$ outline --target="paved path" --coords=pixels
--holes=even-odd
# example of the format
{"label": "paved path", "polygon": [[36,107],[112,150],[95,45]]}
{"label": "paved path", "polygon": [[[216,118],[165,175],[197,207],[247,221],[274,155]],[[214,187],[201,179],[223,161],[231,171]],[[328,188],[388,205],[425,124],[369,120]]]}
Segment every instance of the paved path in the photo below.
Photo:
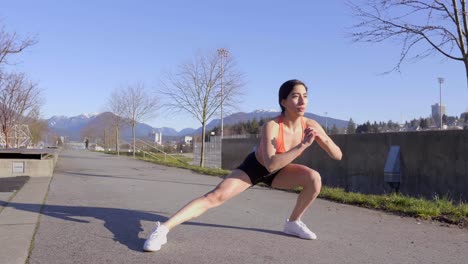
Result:
{"label": "paved path", "polygon": [[[314,203],[303,219],[320,238],[314,242],[283,235],[279,232],[296,199],[296,194],[256,187],[252,188],[218,208],[213,209],[202,216],[176,228],[168,236],[168,243],[157,253],[143,253],[141,247],[157,220],[163,221],[192,198],[205,193],[219,183],[219,178],[201,175],[185,170],[166,167],[131,159],[84,151],[63,151],[61,155],[45,201],[45,205],[40,209],[46,193],[36,192],[36,199],[20,199],[21,195],[45,185],[48,181],[31,179],[11,200],[0,214],[0,238],[9,232],[10,238],[15,232],[10,227],[25,227],[30,233],[34,218],[38,220],[34,241],[29,252],[29,263],[208,263],[420,263],[465,263],[468,258],[468,230],[437,223],[392,215],[381,212],[319,200]],[[7,223],[5,214],[28,214],[30,218],[24,225],[15,225],[12,219]],[[13,251],[0,250],[0,263],[23,263],[20,258],[9,258]],[[19,248],[28,253],[28,247],[24,248],[24,243],[15,242],[11,245],[4,238],[0,243],[0,248]]]}

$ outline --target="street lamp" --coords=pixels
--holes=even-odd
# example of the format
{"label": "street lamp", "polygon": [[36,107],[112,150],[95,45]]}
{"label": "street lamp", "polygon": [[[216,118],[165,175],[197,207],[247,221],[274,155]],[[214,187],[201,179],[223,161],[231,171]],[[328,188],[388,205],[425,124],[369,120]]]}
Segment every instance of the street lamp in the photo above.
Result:
{"label": "street lamp", "polygon": [[224,62],[225,58],[227,58],[229,54],[229,52],[227,49],[223,48],[219,48],[218,50],[218,54],[221,58],[221,137],[222,139],[224,134],[223,129],[223,111],[224,93],[224,85],[223,81],[224,73]]}
{"label": "street lamp", "polygon": [[445,80],[444,78],[440,77],[436,78],[438,79],[439,85],[439,112],[440,130],[442,130],[442,108],[441,91],[441,87]]}
{"label": "street lamp", "polygon": [[328,133],[328,117],[327,116],[328,112],[325,112],[326,126],[326,133]]}

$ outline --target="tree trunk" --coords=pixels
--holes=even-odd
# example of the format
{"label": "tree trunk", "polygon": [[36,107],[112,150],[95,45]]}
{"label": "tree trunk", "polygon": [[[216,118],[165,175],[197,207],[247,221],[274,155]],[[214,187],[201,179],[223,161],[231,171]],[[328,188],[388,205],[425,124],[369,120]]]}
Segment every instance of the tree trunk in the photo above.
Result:
{"label": "tree trunk", "polygon": [[132,123],[132,128],[133,144],[133,156],[135,159],[135,154],[136,142],[135,129],[135,125],[136,124]]}
{"label": "tree trunk", "polygon": [[467,89],[468,87],[468,57],[465,57],[464,61],[463,61],[465,65],[465,69],[467,81]]}
{"label": "tree trunk", "polygon": [[119,129],[120,128],[116,127],[116,147],[117,155],[120,156],[120,149],[119,134]]}
{"label": "tree trunk", "polygon": [[202,123],[202,142],[201,146],[200,161],[200,167],[204,167],[205,155],[205,150],[204,152],[205,146],[205,140],[206,122]]}
{"label": "tree trunk", "polygon": [[5,149],[9,149],[10,148],[9,139],[9,133],[8,131],[4,131],[5,141]]}

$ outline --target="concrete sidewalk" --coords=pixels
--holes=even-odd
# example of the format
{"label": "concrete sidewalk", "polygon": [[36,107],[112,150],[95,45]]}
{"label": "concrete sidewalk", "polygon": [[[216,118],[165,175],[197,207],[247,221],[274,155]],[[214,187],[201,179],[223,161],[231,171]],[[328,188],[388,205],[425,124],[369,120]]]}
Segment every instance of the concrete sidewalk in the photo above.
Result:
{"label": "concrete sidewalk", "polygon": [[[0,255],[1,263],[15,263],[22,264],[26,262],[28,257],[31,244],[39,219],[39,213],[46,195],[51,177],[35,177],[28,180],[28,181],[18,192],[2,192],[0,196]],[[21,208],[12,206],[13,204],[24,205]]]}
{"label": "concrete sidewalk", "polygon": [[[317,200],[302,218],[319,237],[317,241],[309,241],[283,235],[280,231],[283,223],[294,205],[296,194],[256,187],[250,189],[218,208],[213,209],[200,217],[175,228],[168,236],[168,243],[157,253],[143,253],[141,248],[155,221],[163,221],[190,200],[209,191],[220,182],[219,178],[196,174],[186,170],[166,167],[131,159],[84,151],[63,151],[59,159],[44,206],[39,214],[49,183],[48,179],[32,179],[17,193],[0,214],[0,263],[23,263],[29,256],[29,263],[234,263],[465,263],[468,258],[468,230],[433,222],[418,220],[321,200]],[[32,245],[31,239],[35,229],[35,239]]]}

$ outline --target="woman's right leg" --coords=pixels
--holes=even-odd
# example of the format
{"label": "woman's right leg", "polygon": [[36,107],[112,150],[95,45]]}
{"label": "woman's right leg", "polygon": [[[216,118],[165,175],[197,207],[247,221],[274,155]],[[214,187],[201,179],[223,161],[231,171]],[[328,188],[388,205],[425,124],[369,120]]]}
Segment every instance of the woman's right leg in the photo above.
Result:
{"label": "woman's right leg", "polygon": [[238,170],[234,170],[231,174],[224,179],[217,187],[203,196],[200,197],[193,200],[183,207],[166,221],[162,224],[169,229],[169,230],[182,223],[191,219],[198,217],[209,209],[216,207],[220,205],[252,186],[250,179],[245,172]]}
{"label": "woman's right leg", "polygon": [[167,235],[170,229],[184,222],[201,215],[209,209],[220,205],[248,188],[252,185],[250,179],[246,174],[246,173],[240,170],[234,170],[231,174],[224,179],[217,187],[203,196],[200,197],[193,200],[182,208],[165,222],[161,225],[158,221],[157,226],[146,241],[143,247],[143,251],[156,251],[160,250],[161,246],[167,243]]}

